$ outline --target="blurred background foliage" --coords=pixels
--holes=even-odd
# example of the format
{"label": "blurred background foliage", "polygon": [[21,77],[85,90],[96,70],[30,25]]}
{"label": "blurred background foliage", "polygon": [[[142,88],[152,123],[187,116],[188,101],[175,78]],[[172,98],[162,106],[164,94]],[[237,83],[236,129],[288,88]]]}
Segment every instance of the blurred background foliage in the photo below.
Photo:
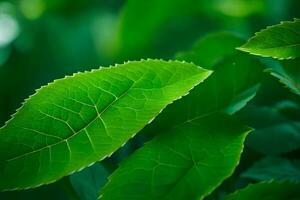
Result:
{"label": "blurred background foliage", "polygon": [[[133,0],[75,0],[13,0],[9,1],[1,0],[0,6],[0,126],[4,124],[21,104],[22,100],[33,94],[35,89],[54,80],[76,72],[123,62],[129,60],[138,60],[142,58],[155,58],[172,59],[178,52],[190,49],[198,39],[210,32],[221,31],[231,31],[244,38],[248,38],[261,29],[284,20],[300,17],[300,0],[151,0],[147,1]],[[258,95],[251,104],[237,114],[244,120],[258,130],[247,139],[245,152],[240,165],[234,176],[229,179],[215,192],[208,199],[217,199],[225,193],[243,185],[251,181],[287,177],[300,180],[300,162],[292,160],[298,158],[299,152],[300,130],[299,97],[291,93],[274,78],[266,75]],[[145,139],[137,137],[117,153],[105,165],[94,166],[51,185],[23,192],[9,192],[0,194],[0,199],[40,199],[41,195],[45,199],[94,199],[101,185],[105,183],[107,174],[114,169],[116,164],[138,146]],[[298,175],[279,174],[284,170]],[[282,136],[281,132],[287,132],[287,136]],[[286,140],[285,146],[281,146],[281,142]],[[270,144],[266,149],[265,142]],[[264,60],[266,65],[271,62]]]}

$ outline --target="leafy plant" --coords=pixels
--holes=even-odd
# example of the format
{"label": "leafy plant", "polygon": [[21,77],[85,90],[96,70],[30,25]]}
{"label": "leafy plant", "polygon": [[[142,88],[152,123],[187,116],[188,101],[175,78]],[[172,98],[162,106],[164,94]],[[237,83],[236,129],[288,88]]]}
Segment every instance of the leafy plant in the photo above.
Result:
{"label": "leafy plant", "polygon": [[[96,161],[101,160],[112,153],[129,139],[154,117],[168,104],[187,93],[189,89],[207,77],[210,72],[197,67],[191,64],[177,62],[149,61],[132,62],[116,67],[104,68],[90,72],[76,74],[72,77],[58,80],[37,91],[35,95],[31,96],[5,126],[1,128],[0,138],[1,144],[1,190],[9,190],[27,188],[55,181],[63,176],[87,166]],[[17,147],[12,146],[17,143]]]}
{"label": "leafy plant", "polygon": [[[210,193],[227,177],[232,173],[238,162],[242,150],[243,142],[247,134],[250,130],[224,115],[212,115],[208,117],[200,117],[193,119],[189,119],[185,122],[158,136],[136,152],[125,161],[112,175],[109,182],[103,189],[100,199],[187,199],[201,199]],[[130,176],[130,181],[125,178]]]}
{"label": "leafy plant", "polygon": [[285,21],[280,24],[268,27],[260,32],[256,33],[256,35],[247,42],[247,43],[238,49],[248,52],[255,55],[259,55],[267,57],[270,56],[275,58],[284,59],[296,58],[296,57],[300,56],[300,35],[299,31],[300,25],[300,19],[296,19],[293,21]]}
{"label": "leafy plant", "polygon": [[[157,55],[165,50],[160,42],[168,38],[160,31],[174,28],[169,26],[176,19],[180,28],[187,21],[191,23],[199,16],[207,15],[209,20],[215,19],[239,23],[245,18],[260,13],[268,6],[268,2],[252,0],[250,4],[242,0],[202,2],[193,0],[187,1],[180,0],[172,1],[167,0],[146,2],[134,0],[129,0],[124,6],[118,19],[110,19],[108,33],[113,33],[105,44],[112,52],[101,52],[105,55],[115,56],[113,61],[136,58],[141,61],[130,61],[107,67],[79,72],[64,78],[58,78],[37,90],[23,102],[21,106],[0,129],[0,198],[9,199],[32,198],[31,191],[39,198],[52,198],[91,200],[95,199],[114,200],[146,200],[223,199],[227,200],[266,199],[300,199],[300,164],[299,160],[300,138],[300,80],[299,76],[300,46],[300,20],[285,21],[257,32],[248,42],[235,31],[219,31],[204,35],[193,44],[168,49],[164,59],[140,59]],[[46,3],[38,5],[50,6],[44,9],[55,13],[64,8],[65,4]],[[41,10],[34,15],[22,4],[23,11],[28,18],[32,19],[40,14]],[[61,189],[64,194],[54,195],[52,187]],[[181,40],[194,42],[195,36]],[[86,3],[81,2],[77,10]],[[181,38],[179,34],[171,38]]]}

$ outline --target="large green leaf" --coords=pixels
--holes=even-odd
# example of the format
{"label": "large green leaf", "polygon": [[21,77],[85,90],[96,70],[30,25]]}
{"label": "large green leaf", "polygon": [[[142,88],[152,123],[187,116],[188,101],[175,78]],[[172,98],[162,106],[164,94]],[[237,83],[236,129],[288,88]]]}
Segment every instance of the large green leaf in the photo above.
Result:
{"label": "large green leaf", "polygon": [[300,194],[299,190],[300,188],[300,184],[296,184],[287,182],[280,183],[274,182],[264,182],[260,183],[251,185],[232,194],[228,196],[225,200],[251,200],[255,199],[260,200],[295,200],[300,199]]}
{"label": "large green leaf", "polygon": [[224,115],[210,115],[212,116],[190,120],[168,131],[163,133],[148,143],[142,148],[138,150],[123,163],[112,175],[109,182],[103,189],[101,199],[107,200],[111,199],[115,200],[122,199],[143,199],[147,200],[162,199],[182,200],[187,199],[201,199],[212,191],[227,177],[231,175],[239,160],[241,153],[245,137],[250,130],[228,116]]}
{"label": "large green leaf", "polygon": [[242,173],[242,177],[260,181],[275,180],[287,180],[295,182],[300,182],[300,160],[289,160],[285,158],[277,157],[267,157],[258,161],[252,166],[244,172]]}
{"label": "large green leaf", "polygon": [[292,60],[288,60],[282,61],[279,63],[275,63],[271,65],[270,64],[270,69],[266,70],[271,73],[270,74],[279,79],[281,83],[282,83],[287,87],[293,92],[298,95],[300,95],[300,78],[299,80],[300,72],[300,58],[299,58]]}
{"label": "large green leaf", "polygon": [[198,67],[193,64],[174,61],[148,60],[129,62],[115,67],[105,68],[84,73],[79,73],[73,76],[58,80],[38,90],[36,94],[30,97],[7,124],[0,129],[0,190],[10,190],[34,187],[51,182],[100,160],[111,154],[133,136],[155,117],[166,105],[186,94],[189,90],[207,77],[211,72]]}
{"label": "large green leaf", "polygon": [[240,50],[248,52],[252,54],[267,57],[271,57],[281,59],[289,59],[294,58],[300,56],[300,19],[294,19],[294,21],[286,21],[276,25],[270,26],[263,30],[255,34],[255,36],[251,38],[248,42],[239,48]]}

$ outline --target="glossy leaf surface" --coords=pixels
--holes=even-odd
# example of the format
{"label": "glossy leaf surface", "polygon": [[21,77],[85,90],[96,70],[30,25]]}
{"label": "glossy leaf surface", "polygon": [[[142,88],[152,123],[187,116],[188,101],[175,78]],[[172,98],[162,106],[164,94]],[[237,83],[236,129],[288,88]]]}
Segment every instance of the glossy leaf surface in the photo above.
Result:
{"label": "glossy leaf surface", "polygon": [[288,59],[295,58],[300,56],[300,19],[294,19],[294,21],[284,21],[279,24],[267,27],[267,28],[255,34],[255,36],[251,38],[248,42],[239,48],[240,50],[248,52],[252,54],[267,57],[271,57],[281,59]]}
{"label": "glossy leaf surface", "polygon": [[[189,95],[176,102],[164,110],[162,114],[155,119],[153,124],[149,125],[143,132],[152,133],[159,136],[139,150],[122,165],[120,167],[112,177],[106,188],[103,192],[103,199],[141,198],[144,192],[149,199],[185,199],[185,196],[191,199],[204,197],[214,189],[227,177],[232,173],[237,163],[242,150],[242,146],[245,134],[249,130],[236,122],[234,124],[228,116],[219,116],[218,112],[224,112],[233,113],[242,108],[249,99],[249,90],[252,97],[255,93],[259,78],[259,76],[253,76],[261,73],[259,65],[252,66],[248,56],[239,55],[234,56],[235,52],[234,47],[239,39],[232,35],[222,33],[218,33],[211,36],[205,37],[201,43],[206,43],[215,42],[214,38],[218,41],[225,37],[232,37],[233,43],[228,42],[228,48],[231,52],[223,52],[211,51],[211,57],[217,65],[213,68],[215,71],[211,76],[211,78],[202,83],[203,87],[197,87],[193,89]],[[216,153],[209,161],[209,151],[225,152],[229,153],[228,160],[218,164],[225,169],[215,173],[213,177],[207,174],[214,173],[201,165],[207,161],[213,169],[216,164],[213,163],[218,160],[222,161],[221,154]],[[157,163],[159,168],[171,175],[159,185],[158,180],[163,173],[154,169]],[[127,170],[129,170],[127,175],[131,177],[132,184],[126,184],[121,181]],[[195,165],[191,164],[192,158],[198,158]],[[160,166],[159,156],[166,165]],[[204,48],[197,45],[197,50],[204,51]],[[227,145],[232,146],[231,153],[228,152]],[[243,78],[234,77],[234,74],[240,74]],[[207,181],[207,185],[201,184],[203,180]],[[218,141],[223,141],[227,144],[219,144]],[[227,124],[233,123],[229,128],[225,124]],[[180,161],[178,154],[183,156]],[[214,126],[213,118],[217,120]],[[219,48],[216,44],[212,48]],[[236,126],[237,129],[229,129]],[[228,135],[228,141],[224,138]],[[194,152],[191,155],[188,151]],[[157,183],[150,183],[155,180]],[[142,180],[146,184],[141,184]],[[140,188],[136,186],[140,183]],[[178,155],[171,156],[173,153]],[[192,147],[189,142],[193,143]],[[232,132],[232,137],[229,136]],[[130,170],[130,165],[133,170]],[[224,74],[227,75],[225,79]],[[212,143],[216,144],[214,147]],[[204,159],[207,157],[208,161]]]}
{"label": "glossy leaf surface", "polygon": [[87,166],[110,155],[147,124],[168,104],[186,94],[192,88],[206,78],[210,72],[192,64],[173,61],[168,62],[159,60],[129,62],[118,66],[96,70],[84,73],[78,73],[73,76],[58,80],[38,90],[36,94],[30,97],[5,126],[0,129],[0,190],[10,190],[34,187],[55,181],[62,177]]}
{"label": "glossy leaf surface", "polygon": [[176,200],[193,199],[201,199],[211,192],[226,178],[231,174],[238,163],[242,151],[244,139],[250,130],[228,116],[222,115],[211,115],[211,116],[188,121],[160,135],[130,156],[112,175],[107,185],[105,186],[99,199],[107,200],[130,199],[143,199],[147,200],[160,199]]}

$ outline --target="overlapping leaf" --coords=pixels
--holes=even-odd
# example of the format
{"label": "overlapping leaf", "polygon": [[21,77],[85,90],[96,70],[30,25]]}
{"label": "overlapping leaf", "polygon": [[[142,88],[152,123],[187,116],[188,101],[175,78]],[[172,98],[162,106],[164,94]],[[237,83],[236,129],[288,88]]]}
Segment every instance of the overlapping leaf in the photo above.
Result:
{"label": "overlapping leaf", "polygon": [[[174,102],[174,106],[169,106],[155,121],[155,122],[142,131],[159,135],[155,139],[147,144],[135,153],[117,169],[102,192],[103,199],[185,199],[193,199],[202,198],[212,191],[226,178],[231,175],[239,160],[245,136],[249,130],[226,115],[220,115],[219,112],[233,113],[240,109],[255,94],[261,70],[259,64],[254,65],[248,56],[238,55],[224,59],[228,52],[223,53],[211,51],[213,60],[218,64],[214,67],[215,73],[199,87],[194,88],[190,94],[179,101]],[[220,33],[207,40],[220,39],[224,37],[224,33]],[[124,176],[132,177],[125,182]],[[233,39],[234,43],[229,45],[235,45],[237,40]],[[219,48],[215,44],[212,48]],[[234,55],[234,46],[232,50]]]}
{"label": "overlapping leaf", "polygon": [[[178,59],[191,61],[205,68],[214,70],[214,72],[203,84],[199,85],[192,90],[191,93],[180,101],[175,102],[166,108],[163,113],[158,116],[151,125],[142,130],[149,133],[156,133],[156,132],[185,121],[189,119],[221,111],[231,114],[236,112],[246,105],[246,103],[254,97],[259,88],[262,71],[262,64],[249,56],[241,54],[234,49],[244,41],[231,33],[221,32],[206,36],[198,42],[194,49],[195,53],[191,53],[193,50],[186,53],[182,53],[178,54]],[[227,38],[228,42],[226,42],[224,47],[226,51],[218,50],[220,49],[218,44],[223,44],[224,38]],[[208,50],[210,52],[208,56],[204,56]],[[201,44],[205,44],[207,48],[203,47]],[[195,55],[200,55],[197,59]],[[189,56],[194,54],[194,56]]]}
{"label": "overlapping leaf", "polygon": [[109,183],[104,187],[103,194],[99,199],[108,200],[130,199],[134,200],[143,199],[147,200],[160,199],[171,199],[175,200],[194,199],[201,199],[208,194],[227,177],[232,173],[239,160],[244,140],[247,133],[250,129],[241,125],[241,124],[227,116],[223,115],[211,115],[211,116],[188,121],[180,126],[175,127],[171,130],[160,135],[130,156],[110,178]]}
{"label": "overlapping leaf", "polygon": [[270,69],[266,71],[270,72],[270,74],[279,79],[281,83],[282,83],[287,87],[293,92],[298,95],[300,95],[300,66],[300,58],[296,58],[298,59],[282,61],[279,63],[274,64],[270,65]]}
{"label": "overlapping leaf", "polygon": [[242,177],[249,178],[255,180],[261,181],[274,180],[279,180],[281,181],[286,180],[294,182],[300,182],[300,161],[298,160],[289,160],[285,158],[277,157],[267,157],[258,161],[252,166],[244,172],[242,173]]}
{"label": "overlapping leaf", "polygon": [[255,199],[260,200],[266,199],[279,200],[285,200],[290,199],[290,200],[294,199],[295,200],[300,198],[300,191],[299,193],[300,184],[296,184],[287,182],[280,183],[272,182],[265,182],[261,183],[255,184],[249,186],[234,193],[228,196],[225,200],[251,200]]}
{"label": "overlapping leaf", "polygon": [[[226,56],[227,57],[235,55],[238,52],[234,49],[245,41],[231,32],[223,32],[217,32],[206,35],[197,42],[196,43],[191,50],[178,53],[176,56],[176,59],[183,60],[191,62],[196,63],[200,66],[204,67],[208,69],[212,69],[216,68],[215,64],[222,62]],[[219,46],[222,45],[222,48]]]}
{"label": "overlapping leaf", "polygon": [[80,198],[80,200],[93,200],[97,199],[98,195],[98,188],[104,186],[110,173],[109,172],[103,165],[97,162],[93,165],[81,171],[71,175],[69,177],[71,184],[76,192]]}
{"label": "overlapping leaf", "polygon": [[135,53],[138,53],[145,48],[152,42],[154,37],[159,33],[159,29],[166,23],[174,17],[182,16],[182,15],[194,13],[198,6],[196,5],[200,3],[196,0],[154,0],[150,1],[128,0],[122,10],[122,13],[116,42],[118,42],[117,47],[119,51],[126,51],[127,54],[131,55]]}
{"label": "overlapping leaf", "polygon": [[[156,46],[156,53],[162,45],[164,50],[171,49],[175,42],[177,44],[184,40],[190,42],[189,39],[195,37],[197,31],[211,30],[211,24],[207,23],[209,19],[218,19],[222,21],[228,17],[244,17],[259,13],[265,8],[270,8],[271,3],[258,0],[244,1],[246,0],[214,0],[207,2],[208,1],[190,0],[154,0],[148,1],[128,0],[122,9],[117,35],[116,44],[117,50],[122,52],[130,56],[139,55],[146,49],[146,52],[149,53],[149,48]],[[170,41],[169,39],[169,34],[173,32],[168,29],[172,29],[172,25],[176,27]],[[198,21],[203,20],[204,26]],[[186,28],[183,32],[181,28]],[[182,27],[181,23],[185,23]],[[199,15],[203,16],[205,17],[199,17]],[[166,42],[168,46],[166,49]],[[218,23],[219,25],[223,23]]]}
{"label": "overlapping leaf", "polygon": [[0,129],[0,190],[9,190],[34,187],[43,184],[52,182],[64,176],[89,165],[111,154],[148,123],[168,104],[186,94],[189,90],[207,77],[211,73],[192,64],[173,61],[168,62],[157,60],[146,60],[148,61],[130,62],[119,66],[108,68],[104,68],[90,72],[82,73],[56,81],[41,89],[34,95],[30,97],[7,124]]}
{"label": "overlapping leaf", "polygon": [[300,19],[294,19],[294,21],[288,21],[282,22],[278,25],[270,26],[263,30],[255,34],[255,36],[251,38],[248,42],[239,48],[240,50],[248,52],[252,54],[267,57],[271,57],[281,59],[288,59],[295,58],[300,56]]}
{"label": "overlapping leaf", "polygon": [[291,107],[290,104],[282,108],[278,107],[273,108],[267,107],[250,106],[241,113],[240,116],[243,120],[256,129],[255,132],[248,137],[246,143],[250,148],[258,152],[263,153],[269,155],[277,155],[289,152],[300,148],[300,122],[289,118],[289,117],[284,115],[284,109],[289,109],[289,113],[295,112],[299,112],[299,109]]}

